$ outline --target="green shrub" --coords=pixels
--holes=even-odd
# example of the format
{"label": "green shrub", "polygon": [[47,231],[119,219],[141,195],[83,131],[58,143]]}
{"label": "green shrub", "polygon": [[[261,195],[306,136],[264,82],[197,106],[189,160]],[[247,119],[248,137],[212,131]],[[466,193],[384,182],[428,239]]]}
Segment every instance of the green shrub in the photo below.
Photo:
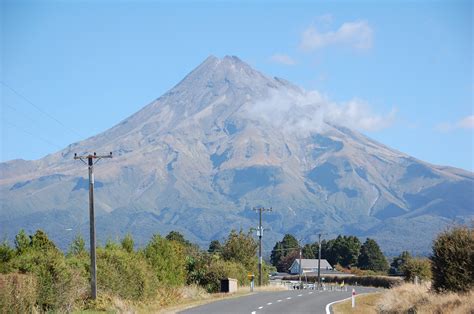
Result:
{"label": "green shrub", "polygon": [[144,255],[151,266],[156,277],[160,283],[173,286],[185,284],[186,279],[186,263],[183,245],[175,241],[169,241],[163,238],[159,235],[154,235],[143,251]]}
{"label": "green shrub", "polygon": [[416,276],[420,281],[426,281],[431,279],[431,263],[429,259],[414,258],[410,258],[405,262],[401,268],[404,278],[405,276],[405,281],[413,282]]}
{"label": "green shrub", "polygon": [[474,287],[474,229],[463,226],[453,228],[440,234],[434,242],[433,247],[433,254],[430,258],[432,262],[433,288],[438,292],[446,291],[461,292],[466,292],[470,290]]}
{"label": "green shrub", "polygon": [[11,271],[10,261],[15,255],[15,250],[12,249],[8,243],[8,241],[4,240],[0,245],[0,273],[7,273]]}
{"label": "green shrub", "polygon": [[146,262],[142,255],[130,253],[120,248],[113,247],[107,249],[99,248],[97,251],[97,284],[99,293],[103,291],[109,294],[118,296],[124,299],[131,300],[144,300],[154,296],[155,291],[156,293],[157,282],[151,268]]}
{"label": "green shrub", "polygon": [[35,307],[37,295],[37,285],[36,276],[29,274],[29,275],[14,273],[4,275],[0,274],[0,307],[2,313],[32,313]]}
{"label": "green shrub", "polygon": [[87,284],[84,277],[81,276],[81,272],[70,267],[67,263],[62,253],[56,250],[39,250],[32,248],[11,260],[12,268],[17,270],[22,273],[31,273],[36,275],[38,291],[37,304],[42,311],[54,310],[68,311],[73,308],[76,301],[84,298],[87,291]]}
{"label": "green shrub", "polygon": [[220,291],[220,280],[226,278],[232,278],[237,279],[240,286],[245,285],[249,283],[247,276],[247,271],[242,264],[231,261],[227,261],[217,258],[211,258],[211,260],[207,267],[205,268],[205,272],[199,283],[202,286],[209,292],[216,292]]}

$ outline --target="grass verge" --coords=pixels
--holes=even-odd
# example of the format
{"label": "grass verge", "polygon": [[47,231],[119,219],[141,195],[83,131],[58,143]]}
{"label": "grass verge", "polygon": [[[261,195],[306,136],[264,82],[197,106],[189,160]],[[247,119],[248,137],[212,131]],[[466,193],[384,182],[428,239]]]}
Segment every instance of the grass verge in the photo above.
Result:
{"label": "grass verge", "polygon": [[344,314],[348,313],[361,314],[374,314],[378,313],[376,309],[377,309],[377,303],[380,298],[382,293],[373,293],[365,295],[356,296],[356,307],[352,308],[351,300],[349,300],[339,303],[334,304],[332,307],[334,314]]}

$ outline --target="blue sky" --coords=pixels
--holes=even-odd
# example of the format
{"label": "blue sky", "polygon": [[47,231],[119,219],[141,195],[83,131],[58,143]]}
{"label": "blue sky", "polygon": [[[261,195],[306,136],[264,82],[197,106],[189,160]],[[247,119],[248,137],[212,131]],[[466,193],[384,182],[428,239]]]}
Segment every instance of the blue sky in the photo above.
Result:
{"label": "blue sky", "polygon": [[473,63],[473,4],[469,1],[389,1],[382,4],[377,1],[329,1],[325,2],[301,1],[253,2],[127,1],[1,1],[1,161],[18,158],[35,159],[56,151],[71,143],[106,130],[166,92],[209,55],[236,55],[264,73],[285,78],[308,90],[316,90],[341,105],[355,101],[365,106],[361,115],[369,122],[360,128],[363,133],[389,146],[418,158],[436,164],[447,165],[474,170]]}

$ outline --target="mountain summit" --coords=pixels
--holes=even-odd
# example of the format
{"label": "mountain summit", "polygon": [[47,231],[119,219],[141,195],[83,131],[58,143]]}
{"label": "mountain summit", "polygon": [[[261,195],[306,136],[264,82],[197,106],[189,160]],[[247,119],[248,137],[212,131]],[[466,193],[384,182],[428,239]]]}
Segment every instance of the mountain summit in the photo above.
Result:
{"label": "mountain summit", "polygon": [[308,92],[282,79],[268,77],[234,56],[220,59],[211,55],[172,89],[139,111],[108,130],[36,161],[15,160],[0,164],[0,226],[11,239],[21,227],[31,231],[41,227],[64,247],[77,232],[87,233],[87,171],[72,159],[74,153],[83,154],[99,150],[114,152],[114,158],[96,168],[96,207],[98,211],[98,238],[115,238],[131,231],[139,244],[144,243],[153,233],[179,230],[191,240],[204,244],[213,239],[219,239],[231,229],[247,229],[256,225],[256,215],[251,209],[256,206],[272,206],[274,211],[265,215],[264,223],[269,229],[266,235],[268,248],[285,233],[292,233],[312,242],[320,230],[332,236],[342,233],[375,238],[386,252],[396,254],[405,249],[420,253],[428,251],[433,235],[452,222],[465,222],[474,217],[474,175],[470,172],[454,168],[431,165],[385,146],[353,130],[330,111],[326,99],[315,92]]}

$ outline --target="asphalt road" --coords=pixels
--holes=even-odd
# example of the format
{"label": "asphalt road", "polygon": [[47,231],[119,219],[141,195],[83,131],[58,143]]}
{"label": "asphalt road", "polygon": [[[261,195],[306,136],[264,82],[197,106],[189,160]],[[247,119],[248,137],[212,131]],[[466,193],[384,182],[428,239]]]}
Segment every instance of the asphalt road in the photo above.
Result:
{"label": "asphalt road", "polygon": [[[259,292],[246,296],[214,302],[180,312],[184,314],[211,313],[245,313],[249,314],[272,313],[302,313],[325,314],[326,305],[331,302],[344,299],[350,297],[352,292],[352,287],[348,287],[347,292],[335,291],[296,290],[268,292]],[[356,287],[356,293],[358,294],[378,291],[379,289],[364,287]]]}

